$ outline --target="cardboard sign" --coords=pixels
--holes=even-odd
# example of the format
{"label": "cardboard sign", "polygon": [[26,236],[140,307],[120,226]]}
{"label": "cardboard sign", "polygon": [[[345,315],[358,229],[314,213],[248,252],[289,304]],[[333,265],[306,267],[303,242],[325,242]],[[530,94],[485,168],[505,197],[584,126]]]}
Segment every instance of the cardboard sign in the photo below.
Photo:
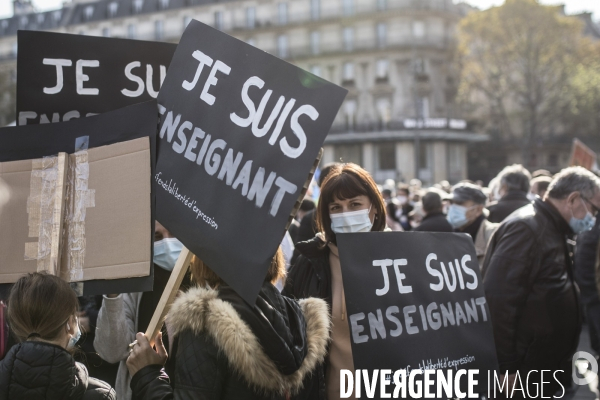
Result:
{"label": "cardboard sign", "polygon": [[[19,201],[5,205],[0,216],[3,226],[11,226],[6,231],[20,243],[30,241],[27,211],[31,203],[29,198],[34,185],[23,185],[23,181],[31,182],[32,170],[35,165],[32,160],[63,153],[74,154],[86,142],[88,150],[87,165],[82,172],[89,171],[87,185],[83,190],[94,190],[94,208],[88,197],[80,197],[86,208],[88,228],[85,233],[87,250],[86,261],[90,262],[88,270],[83,272],[84,294],[118,293],[152,290],[153,276],[151,268],[154,212],[154,201],[150,179],[154,166],[156,139],[157,106],[154,100],[96,116],[63,123],[0,128],[0,173],[7,182],[11,173],[21,174],[23,178],[12,182],[14,200]],[[8,253],[15,252],[14,262],[9,266],[0,264],[0,271],[7,274],[1,282],[12,282],[14,277],[8,277],[18,266],[16,260],[23,260],[21,245],[5,239],[2,243],[4,258],[0,263],[9,262]],[[25,261],[29,263],[22,273],[37,269],[35,261]],[[128,220],[125,230],[119,225]],[[17,210],[10,212],[9,204]],[[135,235],[127,229],[134,229]]]}
{"label": "cardboard sign", "polygon": [[17,124],[22,125],[68,121],[74,119],[102,113],[130,105],[151,100],[156,97],[176,47],[176,44],[143,41],[35,31],[18,31],[17,82]]}
{"label": "cardboard sign", "polygon": [[596,166],[596,153],[578,139],[574,139],[573,141],[571,157],[569,164],[571,166],[581,166],[589,170],[593,170]]}
{"label": "cardboard sign", "polygon": [[[370,232],[337,235],[352,348],[355,369],[379,370],[388,369],[393,372],[406,368],[407,374],[414,369],[434,369],[438,370],[479,369],[478,378],[482,392],[487,390],[486,379],[488,371],[497,370],[497,361],[489,310],[485,298],[475,250],[470,235],[454,233],[396,232]],[[375,399],[381,394],[378,381]]]}
{"label": "cardboard sign", "polygon": [[198,256],[247,301],[253,304],[283,234],[290,212],[300,194],[309,172],[347,91],[217,30],[193,20],[183,34],[158,97],[160,115],[157,170],[154,177],[157,194],[157,219],[193,253]]}
{"label": "cardboard sign", "polygon": [[[41,159],[0,162],[0,179],[6,183],[11,194],[0,215],[0,225],[6,228],[0,234],[0,283],[13,283],[25,273],[46,271],[69,282],[78,282],[99,279],[113,279],[148,276],[152,262],[148,234],[151,230],[151,185],[149,136],[138,139],[80,151],[65,156],[65,169],[59,169],[61,157],[54,156]],[[49,233],[54,226],[59,227],[55,238]]]}

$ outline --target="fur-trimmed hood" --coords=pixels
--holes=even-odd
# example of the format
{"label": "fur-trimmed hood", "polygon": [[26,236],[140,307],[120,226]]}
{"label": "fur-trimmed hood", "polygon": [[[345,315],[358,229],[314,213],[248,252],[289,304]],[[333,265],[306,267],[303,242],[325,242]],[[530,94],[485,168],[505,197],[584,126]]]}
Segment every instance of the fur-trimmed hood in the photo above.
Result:
{"label": "fur-trimmed hood", "polygon": [[226,358],[230,367],[243,378],[255,391],[281,394],[297,392],[302,386],[304,378],[313,372],[319,363],[323,363],[330,334],[330,323],[327,305],[322,299],[310,298],[296,302],[280,295],[272,285],[265,283],[254,308],[248,305],[228,287],[222,287],[219,291],[201,288],[193,288],[176,299],[167,317],[169,328],[175,338],[181,331],[190,330],[197,335],[206,334],[210,336],[220,351]]}

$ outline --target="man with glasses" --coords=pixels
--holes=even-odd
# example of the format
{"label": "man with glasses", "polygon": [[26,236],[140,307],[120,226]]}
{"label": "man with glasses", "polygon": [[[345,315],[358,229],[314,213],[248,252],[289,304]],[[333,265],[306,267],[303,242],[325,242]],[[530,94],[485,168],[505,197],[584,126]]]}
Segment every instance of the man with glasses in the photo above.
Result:
{"label": "man with glasses", "polygon": [[[537,198],[533,203],[516,211],[509,220],[502,224],[491,239],[483,267],[484,287],[493,325],[497,352],[501,373],[507,373],[509,384],[519,377],[516,387],[524,386],[526,397],[562,396],[571,383],[572,356],[576,350],[581,327],[580,301],[572,267],[573,241],[575,235],[590,230],[595,224],[595,217],[600,207],[600,179],[582,167],[571,167],[563,170],[555,176],[549,187],[544,199]],[[540,375],[542,370],[551,370],[544,376]],[[545,381],[540,394],[539,383]]]}

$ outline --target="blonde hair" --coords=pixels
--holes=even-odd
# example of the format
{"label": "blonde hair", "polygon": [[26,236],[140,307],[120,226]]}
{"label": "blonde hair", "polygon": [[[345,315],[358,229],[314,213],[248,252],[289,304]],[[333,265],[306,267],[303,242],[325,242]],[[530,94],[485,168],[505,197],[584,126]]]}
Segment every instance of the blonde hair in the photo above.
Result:
{"label": "blonde hair", "polygon": [[[203,287],[207,285],[216,289],[220,285],[225,283],[215,272],[198,257],[194,256],[191,261],[190,268],[192,279],[197,285]],[[274,284],[278,281],[285,278],[287,273],[286,268],[285,261],[281,247],[279,246],[273,258],[264,281]]]}

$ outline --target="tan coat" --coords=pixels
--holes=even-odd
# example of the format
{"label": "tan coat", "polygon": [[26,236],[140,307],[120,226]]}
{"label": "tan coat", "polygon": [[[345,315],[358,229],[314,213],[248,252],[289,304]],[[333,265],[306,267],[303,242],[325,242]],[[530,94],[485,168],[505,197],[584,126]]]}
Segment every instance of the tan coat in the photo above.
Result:
{"label": "tan coat", "polygon": [[479,263],[480,269],[483,267],[483,264],[488,245],[492,236],[497,229],[500,224],[490,222],[486,219],[484,219],[479,228],[474,244],[476,251],[477,258]]}
{"label": "tan coat", "polygon": [[[332,326],[331,333],[331,337],[326,374],[326,380],[327,400],[333,400],[340,399],[340,370],[343,369],[354,371],[349,327],[347,317],[344,291],[341,270],[341,266],[337,246],[329,244],[330,251],[329,260],[331,272],[332,300],[331,320]],[[354,393],[352,393],[350,399],[354,399]]]}

